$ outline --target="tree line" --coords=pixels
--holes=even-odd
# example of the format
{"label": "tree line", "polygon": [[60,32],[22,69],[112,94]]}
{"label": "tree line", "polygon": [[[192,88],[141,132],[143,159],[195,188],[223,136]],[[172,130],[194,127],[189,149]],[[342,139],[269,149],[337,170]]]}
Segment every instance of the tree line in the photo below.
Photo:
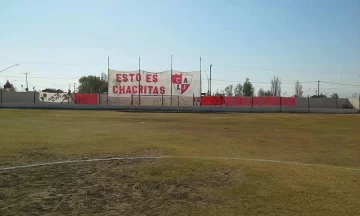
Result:
{"label": "tree line", "polygon": [[[227,86],[224,90],[219,91],[217,90],[214,95],[217,96],[241,96],[248,97],[255,96],[255,89],[253,85],[247,77],[245,81],[243,84],[240,83],[235,86],[231,85]],[[282,82],[280,78],[276,76],[275,75],[271,81],[271,87],[268,91],[262,88],[258,89],[257,96],[281,96],[281,82]],[[302,95],[302,90],[299,91]],[[300,85],[301,89],[302,89],[302,86]]]}
{"label": "tree line", "polygon": [[[218,90],[212,95],[217,96],[237,96],[250,97],[255,96],[255,89],[253,85],[247,77],[245,81],[243,84],[240,83],[235,86],[231,85],[224,87],[226,88],[222,90]],[[281,96],[282,90],[282,80],[278,76],[274,76],[271,80],[270,82],[271,86],[270,89],[266,90],[262,88],[258,89],[257,96]],[[304,97],[303,87],[299,81],[296,81],[294,88],[295,92],[295,94],[291,96],[296,97],[300,97],[300,98]],[[318,95],[314,95],[310,97],[312,98],[328,98],[328,96],[321,93]],[[330,97],[331,98],[339,98],[337,93],[333,93]],[[209,96],[209,91],[208,94]]]}

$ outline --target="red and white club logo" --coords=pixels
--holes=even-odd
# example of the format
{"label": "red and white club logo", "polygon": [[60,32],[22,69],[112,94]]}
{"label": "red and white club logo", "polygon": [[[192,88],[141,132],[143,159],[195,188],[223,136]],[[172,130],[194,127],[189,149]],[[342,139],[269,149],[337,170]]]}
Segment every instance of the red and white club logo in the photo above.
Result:
{"label": "red and white club logo", "polygon": [[184,94],[189,88],[191,84],[192,79],[192,75],[191,74],[187,74],[181,73],[183,74],[176,74],[172,75],[172,83],[177,91],[181,94]]}

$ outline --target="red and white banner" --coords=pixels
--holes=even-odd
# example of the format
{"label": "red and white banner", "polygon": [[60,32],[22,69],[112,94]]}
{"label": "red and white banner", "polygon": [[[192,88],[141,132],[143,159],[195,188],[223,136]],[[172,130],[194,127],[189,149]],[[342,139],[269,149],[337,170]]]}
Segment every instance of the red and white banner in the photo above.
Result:
{"label": "red and white banner", "polygon": [[108,95],[111,97],[119,97],[135,95],[154,95],[152,96],[161,95],[190,96],[200,97],[200,72],[186,72],[172,71],[174,72],[168,71],[156,73],[141,71],[135,71],[125,72],[119,71],[109,70],[109,80]]}

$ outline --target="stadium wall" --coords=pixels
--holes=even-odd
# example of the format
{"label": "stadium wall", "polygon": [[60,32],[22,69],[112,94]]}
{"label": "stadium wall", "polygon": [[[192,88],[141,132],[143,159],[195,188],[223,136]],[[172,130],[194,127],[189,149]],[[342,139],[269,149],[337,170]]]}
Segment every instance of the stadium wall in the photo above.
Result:
{"label": "stadium wall", "polygon": [[[337,99],[327,98],[313,98],[259,97],[202,97],[201,99],[196,97],[166,96],[142,96],[134,95],[131,97],[109,97],[105,94],[81,94],[75,93],[70,96],[68,101],[63,101],[62,104],[69,105],[73,104],[100,105],[112,105],[117,107],[122,106],[130,106],[134,107],[138,106],[157,107],[211,107],[222,107],[248,109],[259,108],[280,108],[293,108],[306,109],[310,108],[343,109],[359,109],[360,102],[358,98],[341,98]],[[40,92],[14,92],[0,91],[0,104],[10,104],[13,106],[16,104],[26,105],[27,104],[60,104],[59,99],[55,102],[44,102],[40,100]]]}
{"label": "stadium wall", "polygon": [[213,113],[218,112],[245,112],[268,113],[277,113],[281,112],[292,113],[333,113],[350,114],[354,114],[359,112],[359,110],[351,109],[317,108],[305,108],[287,107],[283,108],[275,107],[255,107],[251,108],[235,107],[191,107],[185,106],[181,107],[150,106],[132,106],[126,105],[122,106],[114,105],[109,105],[105,104],[101,105],[70,104],[47,103],[29,104],[20,104],[0,104],[0,108],[6,108],[29,109],[47,109],[82,110],[108,110],[131,111],[156,112],[156,111],[161,112],[209,112]]}
{"label": "stadium wall", "polygon": [[348,98],[340,98],[336,99],[332,98],[296,98],[296,107],[299,108],[309,108],[307,107],[314,108],[350,108],[354,109],[354,106],[350,102]]}

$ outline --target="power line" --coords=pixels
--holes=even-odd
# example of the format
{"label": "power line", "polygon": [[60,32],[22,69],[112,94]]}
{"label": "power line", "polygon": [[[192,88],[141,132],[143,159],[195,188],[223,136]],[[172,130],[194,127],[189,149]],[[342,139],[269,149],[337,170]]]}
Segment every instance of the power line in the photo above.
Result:
{"label": "power line", "polygon": [[[221,82],[230,82],[243,83],[244,81],[233,80],[229,80],[215,79],[211,79],[213,80]],[[260,81],[254,81],[248,80],[252,83],[257,83],[262,84],[260,83],[266,84],[270,84],[270,82]],[[294,84],[298,81],[282,81],[282,84]],[[312,81],[300,82],[299,80],[300,84],[305,83],[316,83],[319,81]]]}
{"label": "power line", "polygon": [[[81,77],[69,77],[65,78],[53,77],[42,77],[32,76],[28,76],[28,78],[37,79],[78,79]],[[22,78],[24,77],[16,76],[0,76],[0,77],[9,78]]]}
{"label": "power line", "polygon": [[319,82],[330,84],[337,85],[353,86],[356,87],[360,87],[360,85],[352,84],[337,83],[322,81]]}
{"label": "power line", "polygon": [[[337,85],[351,86],[356,87],[360,87],[360,85],[352,84],[341,83],[337,83],[325,81],[303,81],[305,82],[299,81],[300,84],[317,83],[323,83]],[[231,80],[213,79],[214,80],[218,82],[223,82],[232,83],[236,82],[237,83],[242,83],[245,81]],[[258,81],[250,81],[251,83],[256,84],[271,84],[270,82]],[[293,84],[297,83],[297,81],[284,81],[280,84]]]}

